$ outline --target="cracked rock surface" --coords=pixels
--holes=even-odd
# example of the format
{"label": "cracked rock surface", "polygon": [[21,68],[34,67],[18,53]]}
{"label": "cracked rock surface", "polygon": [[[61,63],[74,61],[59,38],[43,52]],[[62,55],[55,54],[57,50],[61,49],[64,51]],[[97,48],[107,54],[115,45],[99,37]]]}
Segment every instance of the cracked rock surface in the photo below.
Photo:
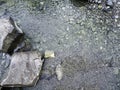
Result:
{"label": "cracked rock surface", "polygon": [[41,54],[39,52],[35,51],[31,52],[21,52],[13,54],[13,55],[11,59],[11,63],[9,69],[9,70],[6,76],[1,83],[1,86],[15,87],[28,86],[35,85],[39,78],[40,73],[43,62],[41,59]]}
{"label": "cracked rock surface", "polygon": [[11,53],[13,52],[14,48],[15,48],[22,37],[23,36],[23,32],[21,31],[17,25],[13,20],[11,17],[8,17],[4,18],[0,18],[0,51]]}

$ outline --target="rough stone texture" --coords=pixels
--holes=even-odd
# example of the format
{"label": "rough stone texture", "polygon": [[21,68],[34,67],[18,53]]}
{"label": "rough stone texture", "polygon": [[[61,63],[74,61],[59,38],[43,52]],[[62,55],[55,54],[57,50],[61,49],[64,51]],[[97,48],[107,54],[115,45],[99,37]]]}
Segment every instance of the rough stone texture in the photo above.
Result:
{"label": "rough stone texture", "polygon": [[1,24],[0,29],[0,48],[2,51],[3,43],[5,39],[9,32],[10,34],[14,28],[10,23],[10,21],[6,19],[0,19],[0,26]]}
{"label": "rough stone texture", "polygon": [[[104,5],[94,3],[90,4],[77,3],[80,1],[88,1],[86,0],[8,0],[7,4],[2,5],[0,10],[1,14],[8,6],[8,14],[12,15],[15,19],[19,21],[19,23],[24,30],[25,33],[29,36],[32,43],[34,49],[43,50],[51,50],[55,51],[55,58],[50,58],[50,60],[45,60],[44,67],[42,71],[40,79],[38,83],[35,87],[27,87],[22,90],[120,90],[120,71],[116,76],[116,72],[114,68],[120,69],[120,12],[120,0],[116,6],[117,7],[115,11],[116,13],[111,14],[111,10],[108,9],[109,13],[102,11]],[[56,66],[60,63],[63,68],[63,78],[59,81],[56,76],[55,72]],[[114,16],[119,18],[114,20]],[[90,9],[85,6],[89,6],[92,8]]]}
{"label": "rough stone texture", "polygon": [[39,52],[35,51],[33,52],[22,52],[13,54],[11,61],[11,62],[8,74],[6,78],[1,82],[1,86],[6,86],[15,87],[20,86],[18,87],[24,86],[28,86],[35,85],[37,81],[39,78],[40,73],[43,62],[41,59],[41,54]]}
{"label": "rough stone texture", "polygon": [[5,75],[4,75],[7,71],[9,67],[11,59],[10,55],[4,53],[0,53],[0,82],[1,82],[3,78]]}
{"label": "rough stone texture", "polygon": [[23,33],[21,30],[13,20],[11,17],[9,18],[0,18],[0,51],[7,52],[11,52],[9,53],[13,52],[14,49],[22,37]]}

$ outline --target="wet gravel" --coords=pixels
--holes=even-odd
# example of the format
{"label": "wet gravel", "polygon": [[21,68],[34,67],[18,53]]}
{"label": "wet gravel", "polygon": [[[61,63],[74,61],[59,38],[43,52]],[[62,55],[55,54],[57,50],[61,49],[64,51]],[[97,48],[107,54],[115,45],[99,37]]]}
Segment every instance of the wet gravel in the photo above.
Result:
{"label": "wet gravel", "polygon": [[[49,50],[53,50],[55,53],[55,58],[50,59],[46,59],[40,79],[38,83],[35,87],[28,87],[22,89],[24,90],[119,90],[120,88],[120,50],[120,17],[119,19],[120,13],[120,6],[119,1],[115,2],[117,3],[114,9],[115,10],[111,9],[104,13],[102,4],[91,3],[87,2],[78,2],[78,0],[72,1],[74,0],[34,0],[36,1],[28,0],[8,0],[7,3],[3,3],[0,7],[0,15],[11,15],[15,19],[26,34],[29,38],[32,44],[34,50],[40,50],[38,51]],[[61,81],[58,81],[55,74],[55,67],[60,63],[63,68],[63,77]]]}

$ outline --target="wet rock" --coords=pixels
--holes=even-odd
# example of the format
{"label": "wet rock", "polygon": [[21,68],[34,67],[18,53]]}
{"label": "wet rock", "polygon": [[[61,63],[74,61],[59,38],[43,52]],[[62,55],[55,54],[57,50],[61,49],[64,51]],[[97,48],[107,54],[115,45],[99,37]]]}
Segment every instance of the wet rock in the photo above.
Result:
{"label": "wet rock", "polygon": [[57,79],[60,80],[62,79],[63,75],[63,70],[61,65],[59,64],[58,64],[55,71],[56,71]]}
{"label": "wet rock", "polygon": [[[6,69],[9,65],[11,56],[10,58],[10,55],[9,55],[5,53],[0,53],[0,59],[1,63],[0,61],[1,66],[4,66]],[[9,63],[4,64],[6,63],[3,62],[9,62]]]}
{"label": "wet rock", "polygon": [[0,1],[0,5],[2,5],[6,3],[5,1]]}
{"label": "wet rock", "polygon": [[8,54],[2,53],[0,53],[0,82],[3,77],[5,73],[6,71],[7,73],[7,70],[10,64],[10,58],[11,58]]}
{"label": "wet rock", "polygon": [[16,22],[14,22],[14,21],[11,17],[9,18],[0,18],[0,51],[7,52],[11,54],[16,47],[17,45],[21,40],[24,34],[23,33],[21,29],[17,26]]}
{"label": "wet rock", "polygon": [[35,85],[37,82],[38,81],[41,69],[42,68],[43,60],[41,60],[41,54],[39,52],[35,51],[31,52],[22,52],[13,54],[11,61],[10,67],[8,72],[7,77],[4,78],[1,83],[1,86],[15,87],[30,86]]}
{"label": "wet rock", "polygon": [[44,57],[47,58],[54,58],[55,56],[54,51],[46,50],[45,53]]}

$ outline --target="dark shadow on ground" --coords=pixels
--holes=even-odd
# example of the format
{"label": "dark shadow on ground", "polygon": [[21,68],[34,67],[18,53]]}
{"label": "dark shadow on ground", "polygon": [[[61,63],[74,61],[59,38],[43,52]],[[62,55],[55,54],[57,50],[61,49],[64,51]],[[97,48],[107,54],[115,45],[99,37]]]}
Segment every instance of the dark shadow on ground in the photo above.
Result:
{"label": "dark shadow on ground", "polygon": [[88,0],[69,0],[72,2],[70,3],[74,3],[72,4],[78,7],[85,6],[87,3],[88,5]]}
{"label": "dark shadow on ground", "polygon": [[8,87],[4,87],[0,90],[24,90],[21,88],[16,88]]}
{"label": "dark shadow on ground", "polygon": [[0,1],[0,5],[2,5],[6,3],[5,1]]}

